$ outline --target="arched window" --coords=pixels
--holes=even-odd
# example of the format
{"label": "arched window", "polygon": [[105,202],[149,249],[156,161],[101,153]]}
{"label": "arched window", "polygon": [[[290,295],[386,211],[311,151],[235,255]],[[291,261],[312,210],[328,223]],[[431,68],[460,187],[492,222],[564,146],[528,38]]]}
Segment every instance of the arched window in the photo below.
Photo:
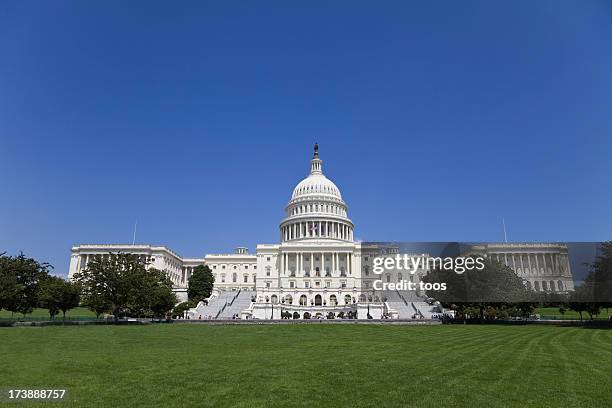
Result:
{"label": "arched window", "polygon": [[538,281],[535,281],[534,284],[535,291],[539,291],[538,292],[540,291],[540,286]]}
{"label": "arched window", "polygon": [[291,305],[293,303],[293,299],[291,295],[286,295],[285,299],[285,303]]}
{"label": "arched window", "polygon": [[546,281],[542,281],[542,291],[546,291],[548,290],[547,283]]}
{"label": "arched window", "polygon": [[359,302],[365,302],[366,300],[366,296],[365,294],[361,294],[359,297]]}
{"label": "arched window", "polygon": [[331,295],[329,300],[330,306],[336,306],[337,304],[337,299],[336,295]]}
{"label": "arched window", "polygon": [[526,281],[525,284],[525,285],[528,290],[532,290],[532,286],[530,281]]}
{"label": "arched window", "polygon": [[274,304],[278,303],[278,299],[277,295],[272,295],[271,298],[271,303]]}
{"label": "arched window", "polygon": [[549,286],[549,287],[551,291],[555,291],[555,286],[554,281],[551,280]]}
{"label": "arched window", "polygon": [[563,283],[561,280],[558,280],[557,283],[558,289],[559,291],[563,291],[564,290]]}
{"label": "arched window", "polygon": [[346,294],[344,300],[345,298],[345,303],[346,305],[350,304],[352,299],[350,295]]}
{"label": "arched window", "polygon": [[315,297],[314,302],[315,306],[321,306],[322,304],[322,296],[318,294]]}
{"label": "arched window", "polygon": [[308,305],[307,304],[307,299],[306,295],[301,295],[299,300],[299,304],[302,306]]}

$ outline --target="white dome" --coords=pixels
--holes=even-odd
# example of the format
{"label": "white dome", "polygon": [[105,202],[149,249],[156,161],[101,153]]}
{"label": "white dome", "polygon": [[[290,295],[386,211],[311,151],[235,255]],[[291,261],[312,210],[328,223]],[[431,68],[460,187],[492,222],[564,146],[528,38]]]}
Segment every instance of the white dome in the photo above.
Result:
{"label": "white dome", "polygon": [[341,200],[342,198],[338,187],[330,180],[322,174],[311,174],[300,182],[294,189],[292,195],[292,199],[300,198],[305,196],[314,195],[328,195]]}
{"label": "white dome", "polygon": [[318,155],[318,144],[314,145],[314,156],[311,162],[310,174],[296,185],[293,191],[291,199],[285,208],[285,216],[280,222],[281,242],[305,240],[326,240],[352,242],[354,225],[348,217],[346,204],[343,200],[340,191],[336,185],[322,173],[322,161]]}

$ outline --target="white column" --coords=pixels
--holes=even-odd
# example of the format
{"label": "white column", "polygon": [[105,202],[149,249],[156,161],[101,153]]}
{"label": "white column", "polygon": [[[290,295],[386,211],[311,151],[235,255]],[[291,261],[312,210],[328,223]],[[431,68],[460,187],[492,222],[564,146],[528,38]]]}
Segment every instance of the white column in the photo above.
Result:
{"label": "white column", "polygon": [[350,267],[350,252],[347,252],[346,255],[346,263],[345,272],[348,276],[349,273]]}
{"label": "white column", "polygon": [[313,275],[314,267],[314,254],[312,251],[310,254],[310,261],[311,265],[310,268],[310,272],[311,276]]}
{"label": "white column", "polygon": [[349,253],[349,266],[348,268],[349,272],[347,273],[352,274],[352,260],[353,254],[351,253]]}
{"label": "white column", "polygon": [[530,271],[530,273],[533,273],[531,261],[531,255],[533,254],[527,254],[528,264]]}
{"label": "white column", "polygon": [[323,276],[325,272],[324,262],[325,258],[325,253],[322,252],[321,255],[321,269],[320,271],[322,275]]}
{"label": "white column", "polygon": [[337,253],[336,252],[332,252],[332,272],[331,270],[332,276],[338,268],[337,265],[337,256],[336,258]]}

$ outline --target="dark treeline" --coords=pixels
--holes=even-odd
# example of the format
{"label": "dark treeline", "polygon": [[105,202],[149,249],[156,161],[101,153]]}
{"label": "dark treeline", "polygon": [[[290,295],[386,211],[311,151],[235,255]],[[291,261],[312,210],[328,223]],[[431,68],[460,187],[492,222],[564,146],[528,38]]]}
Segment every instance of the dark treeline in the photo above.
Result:
{"label": "dark treeline", "polygon": [[588,264],[590,271],[584,282],[569,293],[537,292],[527,289],[522,279],[510,267],[491,259],[486,259],[484,269],[467,271],[460,275],[451,270],[434,270],[422,279],[426,282],[447,282],[447,291],[428,291],[427,295],[441,302],[443,306],[456,311],[456,319],[465,320],[481,320],[504,319],[515,317],[527,318],[532,315],[536,307],[557,307],[561,313],[569,309],[578,312],[581,318],[585,315],[592,319],[604,309],[612,307],[612,242],[604,242],[601,246],[601,253],[592,264]]}

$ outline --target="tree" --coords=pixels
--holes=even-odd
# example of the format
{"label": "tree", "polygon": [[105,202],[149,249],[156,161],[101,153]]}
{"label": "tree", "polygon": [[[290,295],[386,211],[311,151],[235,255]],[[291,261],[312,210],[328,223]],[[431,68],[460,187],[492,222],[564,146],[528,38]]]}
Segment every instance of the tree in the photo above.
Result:
{"label": "tree", "polygon": [[32,258],[28,258],[22,253],[16,257],[8,256],[4,253],[0,255],[0,307],[15,313],[16,312],[24,314],[31,313],[38,302],[39,288],[40,282],[49,276],[49,270],[53,268],[50,264],[44,263],[40,263]]}
{"label": "tree", "polygon": [[483,270],[474,269],[466,271],[462,274],[457,274],[454,270],[440,269],[433,270],[423,277],[423,282],[436,283],[446,283],[446,291],[427,291],[428,296],[435,298],[445,305],[455,304],[458,317],[465,317],[485,319],[492,319],[519,314],[524,317],[529,316],[533,311],[536,302],[535,295],[527,289],[522,281],[511,268],[493,259],[485,259]]}
{"label": "tree", "polygon": [[67,281],[59,277],[49,276],[41,282],[40,288],[39,299],[42,305],[48,309],[50,317],[52,318],[60,312],[62,310],[64,319],[67,311],[79,306],[80,294],[80,288],[77,283]]}
{"label": "tree", "polygon": [[588,299],[586,298],[587,292],[584,286],[578,287],[570,294],[568,304],[569,309],[579,313],[581,322],[583,319],[583,312],[587,311],[587,303]]}
{"label": "tree", "polygon": [[190,309],[195,307],[196,305],[192,302],[188,301],[177,304],[172,310],[172,316],[176,318],[184,316],[184,312],[188,311]]}
{"label": "tree", "polygon": [[590,272],[583,283],[591,288],[593,302],[597,303],[602,307],[609,308],[612,304],[612,241],[603,242],[600,247],[600,254],[592,264],[590,264]]}
{"label": "tree", "polygon": [[214,284],[214,277],[208,265],[198,265],[194,270],[192,276],[190,277],[187,291],[189,300],[196,303],[205,299],[209,298],[212,292]]}
{"label": "tree", "polygon": [[87,296],[82,298],[82,305],[86,307],[95,313],[98,320],[103,313],[111,312],[112,308],[112,305],[109,300],[108,297],[103,294],[97,293],[89,293]]}
{"label": "tree", "polygon": [[172,283],[166,273],[154,268],[150,268],[140,280],[140,284],[137,295],[135,299],[136,308],[140,310],[139,317],[164,317],[177,303],[176,295],[172,291]]}
{"label": "tree", "polygon": [[107,257],[95,256],[88,264],[86,269],[79,273],[75,274],[75,279],[82,286],[84,303],[98,314],[109,309],[117,319],[121,315],[128,315],[136,317],[151,317],[162,316],[172,308],[176,302],[176,298],[172,290],[172,284],[165,272],[152,268],[148,270],[146,262],[138,255],[121,253],[115,254],[111,253]]}
{"label": "tree", "polygon": [[570,294],[569,308],[579,313],[582,321],[582,313],[587,312],[591,320],[595,315],[599,314],[602,307],[608,308],[612,303],[612,241],[601,243],[600,254],[590,266],[590,271],[583,283]]}

